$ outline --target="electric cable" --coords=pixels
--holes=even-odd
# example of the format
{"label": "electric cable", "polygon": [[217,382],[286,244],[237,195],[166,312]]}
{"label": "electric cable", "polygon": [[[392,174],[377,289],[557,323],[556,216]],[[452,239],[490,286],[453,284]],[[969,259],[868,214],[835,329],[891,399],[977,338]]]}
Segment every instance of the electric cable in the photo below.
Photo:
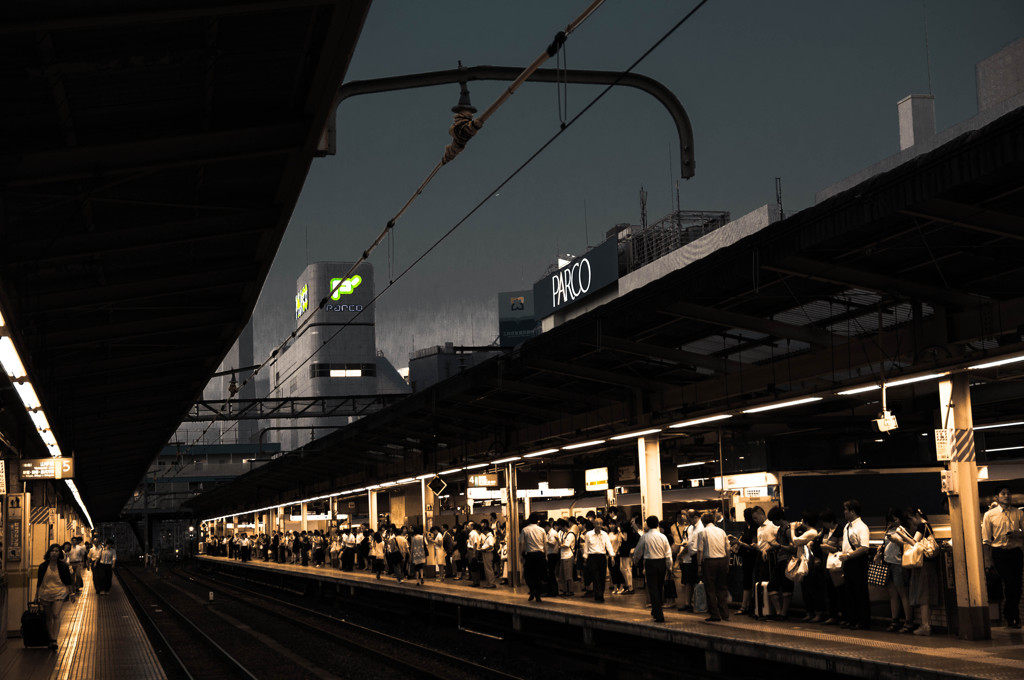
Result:
{"label": "electric cable", "polygon": [[[364,309],[370,307],[383,295],[459,228],[537,158],[557,139],[586,113],[626,76],[630,73],[709,1],[701,1],[635,60],[585,106],[504,179],[500,182],[463,216],[371,299]],[[389,222],[373,243],[352,266],[342,280],[347,279],[358,265],[363,263],[393,227],[395,222],[406,210],[438,171],[443,163],[439,163],[431,172],[402,208]],[[281,352],[290,341],[298,337],[311,319],[297,327],[239,386],[239,391]],[[362,313],[357,311],[352,318],[343,324],[306,358],[285,375],[283,380],[287,380],[310,361],[317,353],[339,334],[350,326]],[[600,1],[594,3],[572,24],[563,32],[559,33],[547,50],[548,56],[554,56],[552,49],[564,41],[566,36],[601,5]],[[521,76],[479,117],[485,122],[497,109],[528,77]],[[187,446],[186,453],[202,439],[216,421],[211,421],[195,441]],[[541,55],[524,73],[532,73],[546,60],[547,56]],[[320,302],[316,311],[322,308],[330,294]],[[222,431],[220,439],[227,433]]]}

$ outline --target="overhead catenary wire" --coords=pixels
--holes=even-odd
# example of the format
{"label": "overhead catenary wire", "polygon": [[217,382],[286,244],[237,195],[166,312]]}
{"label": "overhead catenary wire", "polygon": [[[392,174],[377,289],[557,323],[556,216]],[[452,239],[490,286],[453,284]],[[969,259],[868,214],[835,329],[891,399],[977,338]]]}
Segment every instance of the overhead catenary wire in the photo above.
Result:
{"label": "overhead catenary wire", "polygon": [[[709,0],[701,0],[636,59],[574,116],[559,129],[533,153],[491,190],[461,218],[376,294],[364,308],[370,308],[375,302],[459,228],[537,158],[557,139],[630,73],[706,4]],[[554,55],[567,36],[583,22],[602,4],[604,0],[597,0],[555,37],[551,44],[498,98],[479,118],[486,121],[547,58]],[[338,283],[337,288],[365,261],[381,242],[445,163],[439,162],[401,208]],[[291,340],[299,336],[312,319],[312,314],[292,332],[239,386],[239,390],[256,377],[260,370],[275,359]],[[343,324],[291,370],[282,380],[286,380],[308,363],[317,353],[339,334],[348,328],[362,314],[358,311],[351,319]],[[193,443],[189,444],[189,449],[198,444],[216,421],[211,421]],[[337,289],[336,287],[321,300],[314,312],[320,311]]]}

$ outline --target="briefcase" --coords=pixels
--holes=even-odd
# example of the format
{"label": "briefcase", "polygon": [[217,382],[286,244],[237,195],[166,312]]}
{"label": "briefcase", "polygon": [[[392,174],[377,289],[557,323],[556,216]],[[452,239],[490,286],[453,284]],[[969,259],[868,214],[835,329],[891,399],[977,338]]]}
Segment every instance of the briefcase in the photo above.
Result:
{"label": "briefcase", "polygon": [[33,602],[28,605],[28,609],[23,614],[21,620],[21,629],[24,647],[44,647],[49,645],[50,639],[46,624],[45,615],[40,604]]}

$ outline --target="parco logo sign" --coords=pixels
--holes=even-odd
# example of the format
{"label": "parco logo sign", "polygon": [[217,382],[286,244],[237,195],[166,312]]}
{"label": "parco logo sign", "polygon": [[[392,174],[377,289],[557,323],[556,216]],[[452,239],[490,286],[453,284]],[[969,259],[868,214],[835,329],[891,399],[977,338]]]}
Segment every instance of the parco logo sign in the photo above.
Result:
{"label": "parco logo sign", "polygon": [[357,287],[362,283],[362,278],[358,275],[354,275],[348,279],[334,278],[330,280],[331,299],[336,300],[340,300],[342,295],[351,295]]}
{"label": "parco logo sign", "polygon": [[308,285],[306,283],[295,297],[295,318],[297,319],[301,317],[304,312],[308,309],[309,298],[308,289]]}
{"label": "parco logo sign", "polygon": [[535,318],[542,319],[557,310],[566,307],[618,280],[618,246],[617,239],[612,238],[588,252],[586,255],[576,258],[556,272],[534,284],[535,310]]}

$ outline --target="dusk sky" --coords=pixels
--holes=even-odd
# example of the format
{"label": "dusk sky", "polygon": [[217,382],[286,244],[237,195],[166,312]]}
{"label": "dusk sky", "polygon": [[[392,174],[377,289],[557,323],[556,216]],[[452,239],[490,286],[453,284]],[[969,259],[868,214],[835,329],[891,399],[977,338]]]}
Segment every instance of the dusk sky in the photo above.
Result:
{"label": "dusk sky", "polygon": [[[1024,35],[1024,3],[1019,0],[898,0],[858,2],[711,0],[633,71],[668,85],[686,109],[694,130],[696,177],[678,182],[683,210],[726,210],[734,219],[775,200],[775,177],[781,177],[786,214],[812,206],[815,192],[899,151],[896,103],[909,94],[934,93],[938,131],[977,114],[974,65]],[[582,254],[618,222],[641,223],[640,190],[646,189],[649,223],[672,212],[679,170],[678,139],[670,116],[655,99],[630,87],[610,91],[535,160],[376,302],[377,343],[396,367],[407,366],[410,351],[437,344],[485,345],[497,337],[497,292],[531,287],[560,253]],[[308,261],[353,261],[374,239],[434,166],[450,139],[447,131],[460,89],[453,85],[349,98],[338,109],[338,155],[315,160],[255,312],[256,361],[261,361],[292,330],[295,281]],[[589,5],[589,0],[492,2],[378,0],[372,6],[346,78],[351,81],[479,65],[525,67],[540,54],[556,34]],[[372,257],[378,293],[494,189],[560,129],[557,86],[527,83],[495,114],[455,161],[444,167],[396,227],[392,250],[386,240]],[[609,0],[571,35],[566,46],[569,69],[625,70],[698,3],[661,0]],[[508,84],[500,82],[470,82],[473,105],[483,112]],[[585,107],[604,88],[569,84],[567,94],[569,119]]]}

